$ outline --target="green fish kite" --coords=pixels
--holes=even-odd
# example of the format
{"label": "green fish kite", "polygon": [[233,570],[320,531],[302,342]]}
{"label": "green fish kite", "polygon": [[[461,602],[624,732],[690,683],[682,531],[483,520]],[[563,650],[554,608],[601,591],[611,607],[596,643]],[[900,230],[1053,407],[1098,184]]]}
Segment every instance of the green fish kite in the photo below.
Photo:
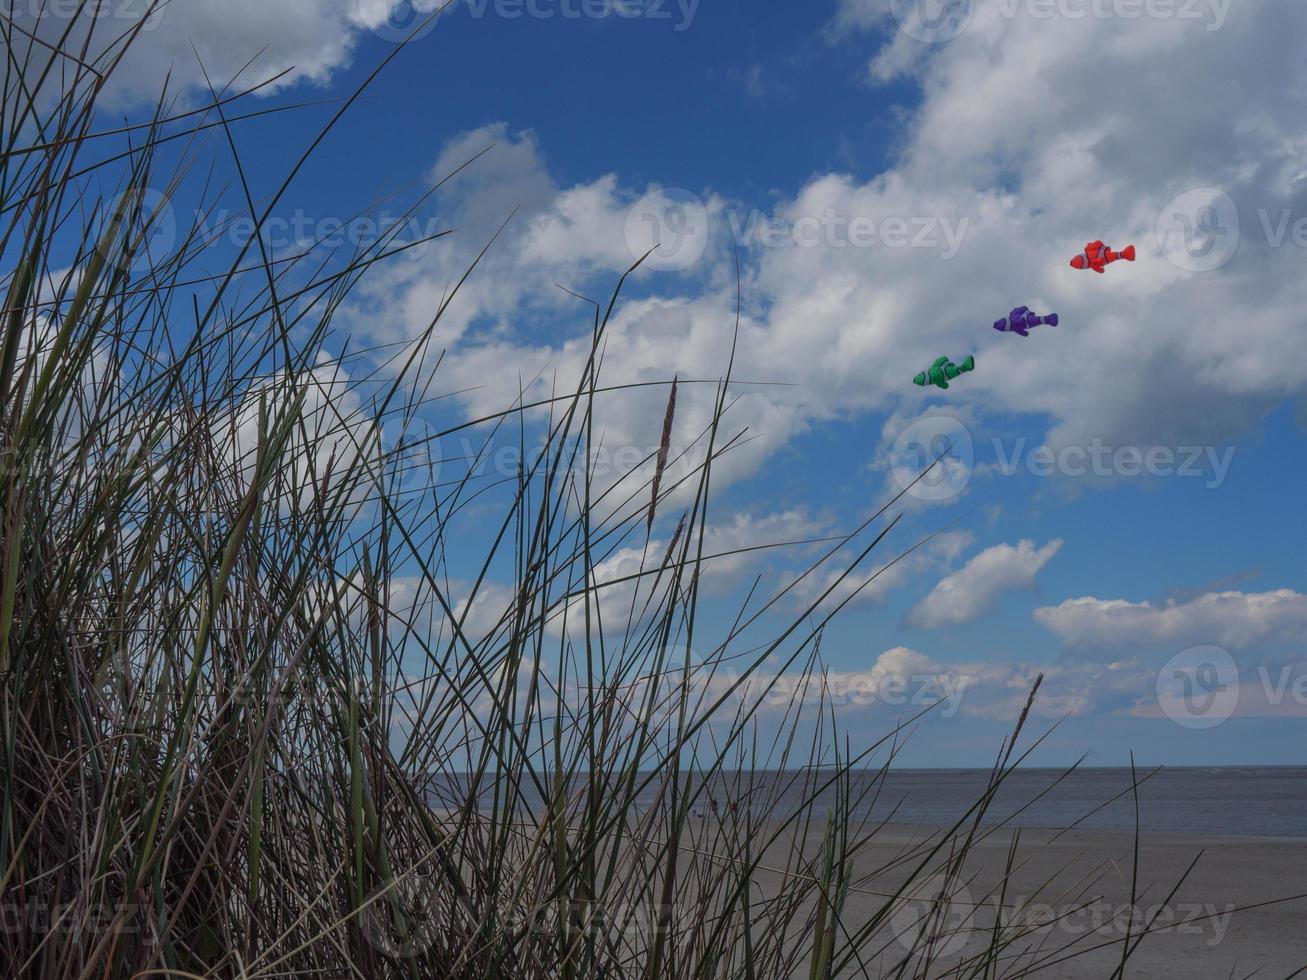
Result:
{"label": "green fish kite", "polygon": [[914,378],[914,383],[919,386],[934,385],[942,389],[948,389],[950,380],[956,379],[960,374],[972,371],[975,365],[974,357],[968,356],[959,366],[952,363],[947,356],[941,356],[932,365],[928,371],[917,374]]}

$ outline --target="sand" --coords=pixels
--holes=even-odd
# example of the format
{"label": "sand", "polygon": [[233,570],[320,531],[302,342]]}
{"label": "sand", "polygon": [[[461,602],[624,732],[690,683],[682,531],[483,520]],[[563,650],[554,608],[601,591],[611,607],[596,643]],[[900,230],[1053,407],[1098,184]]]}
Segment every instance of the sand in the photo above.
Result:
{"label": "sand", "polygon": [[[1307,839],[1224,838],[1145,834],[1140,840],[1135,936],[1140,918],[1161,911],[1154,928],[1130,958],[1124,977],[1142,980],[1228,980],[1233,977],[1286,978],[1307,966],[1307,899],[1239,911],[1240,908],[1307,892]],[[1118,966],[1130,916],[1133,835],[1091,831],[1022,831],[1017,867],[1008,885],[1006,920],[1049,924],[1010,948],[997,976],[1107,980]],[[979,934],[993,926],[997,904],[993,891],[1007,860],[1012,831],[994,832],[973,851],[966,866],[964,887],[947,906],[948,922],[961,927],[958,938],[945,944],[934,975],[942,976],[985,945]],[[886,900],[870,892],[896,887],[906,876],[896,859],[932,835],[926,830],[897,827],[880,831],[870,849],[854,863],[858,874],[877,874],[850,897],[846,927],[866,921]],[[869,976],[885,975],[903,956],[942,884],[938,877],[922,891],[922,900],[904,907],[883,932],[884,952],[867,964]],[[1167,897],[1196,857],[1198,862],[1173,897]],[[804,849],[816,855],[815,834]]]}

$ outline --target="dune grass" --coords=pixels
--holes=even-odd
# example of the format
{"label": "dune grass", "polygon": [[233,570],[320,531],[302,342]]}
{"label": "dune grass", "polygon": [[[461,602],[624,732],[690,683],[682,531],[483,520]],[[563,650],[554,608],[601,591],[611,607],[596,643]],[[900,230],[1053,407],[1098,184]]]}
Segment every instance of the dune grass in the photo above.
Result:
{"label": "dune grass", "polygon": [[[0,202],[4,319],[0,375],[0,778],[1,975],[8,977],[626,977],[1017,976],[1031,967],[1032,928],[996,923],[959,957],[950,950],[948,905],[998,786],[1022,757],[1014,749],[1025,715],[995,764],[990,789],[954,828],[901,855],[891,889],[884,868],[853,870],[879,828],[866,818],[881,766],[893,757],[902,729],[873,746],[850,747],[821,691],[822,630],[895,522],[883,511],[820,554],[812,569],[846,561],[823,595],[800,605],[794,588],[750,601],[724,635],[710,635],[699,612],[714,467],[741,435],[730,422],[731,364],[723,364],[711,422],[688,449],[670,452],[679,386],[669,378],[662,445],[642,461],[635,485],[597,482],[588,465],[602,421],[600,361],[618,294],[593,308],[590,361],[547,404],[511,404],[491,418],[463,420],[459,430],[536,447],[491,492],[469,468],[450,478],[427,408],[440,384],[440,329],[450,298],[431,313],[430,328],[398,353],[352,351],[332,321],[371,267],[414,245],[389,232],[334,265],[314,245],[292,256],[267,254],[256,233],[216,271],[204,231],[183,228],[162,255],[153,250],[158,198],[202,213],[186,175],[221,167],[257,224],[275,214],[285,188],[258,200],[245,184],[229,125],[251,109],[247,92],[215,91],[199,110],[181,111],[162,99],[152,123],[108,136],[96,103],[128,36],[92,61],[86,47],[51,51],[7,26]],[[498,508],[471,575],[460,519],[489,500]],[[811,686],[781,710],[761,711],[777,662]],[[513,588],[486,628],[469,626],[487,582],[509,568]],[[906,936],[893,917],[929,881],[933,910]],[[645,555],[631,575],[601,581],[596,566],[631,545]],[[845,912],[852,892],[877,895],[875,911],[853,922]],[[370,354],[383,365],[362,378],[349,372]],[[759,623],[781,622],[760,642]]]}

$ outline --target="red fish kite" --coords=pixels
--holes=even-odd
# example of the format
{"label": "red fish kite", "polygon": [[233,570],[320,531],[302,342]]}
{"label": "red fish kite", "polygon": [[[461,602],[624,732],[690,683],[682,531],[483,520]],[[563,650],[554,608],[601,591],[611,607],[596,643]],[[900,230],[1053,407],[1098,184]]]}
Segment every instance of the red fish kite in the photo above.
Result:
{"label": "red fish kite", "polygon": [[1132,262],[1136,261],[1136,250],[1134,245],[1129,246],[1121,252],[1115,252],[1101,241],[1087,243],[1084,251],[1071,260],[1070,265],[1077,270],[1091,269],[1100,274],[1104,274],[1106,266],[1122,259]]}

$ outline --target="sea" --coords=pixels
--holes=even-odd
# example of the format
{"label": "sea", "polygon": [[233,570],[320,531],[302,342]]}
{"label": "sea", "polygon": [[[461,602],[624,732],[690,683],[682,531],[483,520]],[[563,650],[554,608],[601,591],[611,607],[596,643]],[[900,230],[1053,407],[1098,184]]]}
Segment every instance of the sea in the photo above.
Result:
{"label": "sea", "polygon": [[[1234,767],[1139,769],[1085,767],[1073,770],[1022,768],[1008,771],[982,820],[982,825],[1056,830],[1077,829],[1203,836],[1307,839],[1307,767]],[[901,770],[856,772],[850,776],[845,802],[820,774],[793,772],[720,773],[708,779],[691,779],[689,788],[694,794],[692,815],[709,818],[713,810],[748,809],[756,816],[787,817],[812,800],[814,817],[820,821],[830,811],[847,812],[853,820],[933,828],[949,827],[967,817],[969,809],[984,794],[992,772],[978,769]],[[439,806],[458,806],[467,790],[463,778],[440,778]],[[648,781],[634,803],[637,811],[658,805],[660,778],[646,773]],[[492,806],[493,779],[482,783],[485,808]],[[532,810],[541,806],[524,780],[525,805]],[[585,779],[573,776],[573,794],[584,795]]]}
{"label": "sea", "polygon": [[[1307,767],[1220,767],[1137,770],[1133,778],[1138,784],[1136,793],[1129,768],[1015,769],[1006,775],[982,823],[1025,828],[1067,829],[1073,827],[1098,830],[1193,835],[1307,838]],[[858,819],[945,828],[962,819],[975,801],[982,796],[991,777],[990,770],[902,770],[854,775],[853,796],[861,797],[853,812]],[[729,775],[712,782],[712,797],[726,806],[746,777],[758,795],[792,812],[812,790],[789,773],[768,773],[747,777]],[[837,803],[834,790],[816,796],[818,812]]]}

